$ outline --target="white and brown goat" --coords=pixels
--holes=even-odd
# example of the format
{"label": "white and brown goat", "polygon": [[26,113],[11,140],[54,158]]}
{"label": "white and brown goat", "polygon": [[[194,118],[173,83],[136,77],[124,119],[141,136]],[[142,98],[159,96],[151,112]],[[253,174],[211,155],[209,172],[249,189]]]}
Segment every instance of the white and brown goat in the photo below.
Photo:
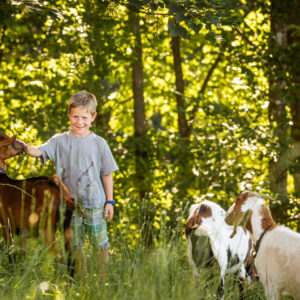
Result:
{"label": "white and brown goat", "polygon": [[266,298],[272,300],[278,300],[281,295],[291,295],[296,300],[300,300],[300,275],[299,271],[300,265],[300,234],[282,225],[277,225],[273,219],[269,209],[264,200],[264,198],[272,199],[264,194],[259,194],[254,192],[246,191],[237,197],[236,201],[228,211],[226,218],[226,222],[234,226],[234,231],[232,236],[234,236],[240,226],[247,228],[255,245],[256,251],[256,266],[259,277],[264,287]]}
{"label": "white and brown goat", "polygon": [[[197,268],[192,255],[194,251],[191,236],[195,235],[199,237],[208,237],[210,250],[209,248],[206,253],[212,253],[214,259],[218,262],[220,269],[220,282],[218,290],[219,299],[224,297],[224,279],[226,273],[238,273],[241,280],[240,283],[240,288],[242,291],[243,287],[242,282],[247,278],[249,282],[251,278],[256,281],[255,268],[252,255],[253,248],[249,233],[245,232],[242,228],[238,228],[235,237],[231,239],[230,236],[233,230],[233,226],[228,225],[225,220],[226,211],[217,204],[206,200],[199,204],[195,204],[191,206],[188,219],[185,227],[185,231],[188,242],[188,259],[195,275],[197,274]],[[204,245],[200,245],[197,247],[208,247]],[[206,258],[212,258],[209,254]]]}

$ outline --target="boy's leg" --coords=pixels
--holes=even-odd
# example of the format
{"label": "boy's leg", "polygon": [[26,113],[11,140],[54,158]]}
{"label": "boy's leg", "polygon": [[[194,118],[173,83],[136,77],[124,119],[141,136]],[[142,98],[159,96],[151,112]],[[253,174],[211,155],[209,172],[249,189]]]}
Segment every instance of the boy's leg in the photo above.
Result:
{"label": "boy's leg", "polygon": [[83,249],[83,246],[85,238],[85,230],[83,222],[83,217],[74,212],[72,218],[73,240],[73,258],[75,261],[75,271],[78,276],[82,277],[87,275],[87,270],[86,257],[85,253]]}
{"label": "boy's leg", "polygon": [[91,244],[98,250],[99,264],[99,268],[101,279],[103,282],[105,278],[105,268],[108,258],[108,251],[109,243],[107,233],[107,227],[106,222],[104,218],[104,213],[103,209],[93,209],[92,212],[91,217],[89,220],[89,224],[86,224],[88,229],[88,233]]}

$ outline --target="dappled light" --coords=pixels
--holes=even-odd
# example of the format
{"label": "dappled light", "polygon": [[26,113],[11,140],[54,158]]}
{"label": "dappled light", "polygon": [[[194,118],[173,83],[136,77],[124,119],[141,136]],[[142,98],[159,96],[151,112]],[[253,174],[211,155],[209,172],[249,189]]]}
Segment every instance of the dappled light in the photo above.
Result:
{"label": "dappled light", "polygon": [[[59,299],[116,299],[194,299],[203,294],[202,299],[215,299],[218,280],[216,267],[212,272],[213,276],[200,269],[198,285],[188,265],[186,254],[187,242],[184,231],[190,205],[206,200],[216,203],[226,210],[243,191],[248,190],[271,195],[267,202],[275,221],[300,233],[300,67],[299,2],[290,0],[282,6],[280,0],[262,1],[223,0],[219,1],[138,1],[63,1],[17,1],[5,0],[0,6],[0,130],[33,146],[40,146],[54,135],[69,131],[68,101],[74,93],[83,90],[93,93],[98,100],[97,114],[90,130],[106,140],[119,168],[114,174],[114,218],[108,225],[111,259],[108,264],[107,282],[103,284],[94,266],[97,256],[86,244],[87,264],[93,270],[86,276],[87,286],[99,286],[93,291],[86,292],[80,278],[73,278],[67,271],[63,238],[73,238],[73,231],[57,229],[55,243],[61,250],[60,261],[48,254],[39,239],[29,239],[25,255],[21,254],[22,244],[8,245],[4,244],[4,235],[0,232],[0,299],[9,299],[38,299],[49,296]],[[55,174],[54,164],[49,161],[43,166],[40,159],[21,154],[7,159],[3,169],[9,178],[19,180],[40,176],[51,176]],[[246,299],[264,299],[262,286],[258,283],[245,287]],[[225,299],[238,299],[236,278],[230,276],[225,286]],[[27,217],[27,222],[33,227],[43,221],[40,213],[32,210]],[[47,203],[53,201],[51,191],[46,191],[44,198]],[[16,253],[17,259],[11,264],[10,253]]]}

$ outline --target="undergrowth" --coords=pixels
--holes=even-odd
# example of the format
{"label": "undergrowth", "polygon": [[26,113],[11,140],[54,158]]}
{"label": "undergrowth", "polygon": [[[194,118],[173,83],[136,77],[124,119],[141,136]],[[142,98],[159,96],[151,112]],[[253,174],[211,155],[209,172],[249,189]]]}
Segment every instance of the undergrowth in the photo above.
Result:
{"label": "undergrowth", "polygon": [[[129,250],[125,243],[123,244],[118,243],[117,247],[112,244],[110,248],[110,258],[107,264],[105,281],[102,281],[98,267],[99,263],[99,256],[87,243],[84,248],[87,258],[88,274],[82,278],[77,275],[71,277],[66,265],[66,261],[51,254],[48,248],[42,245],[41,241],[34,239],[28,241],[24,251],[18,246],[7,248],[1,236],[0,247],[0,299],[54,299],[58,300],[69,299],[143,299],[147,300],[168,299],[216,299],[216,293],[219,281],[219,275],[217,266],[209,269],[205,268],[199,269],[199,278],[195,279],[188,264],[186,253],[186,246],[184,240],[180,239],[174,241],[157,243],[152,249],[145,249],[141,242],[134,249]],[[227,275],[225,281],[225,299],[239,299],[239,293],[237,279],[234,275]],[[262,285],[258,284],[245,285],[244,298],[258,300],[264,299]]]}

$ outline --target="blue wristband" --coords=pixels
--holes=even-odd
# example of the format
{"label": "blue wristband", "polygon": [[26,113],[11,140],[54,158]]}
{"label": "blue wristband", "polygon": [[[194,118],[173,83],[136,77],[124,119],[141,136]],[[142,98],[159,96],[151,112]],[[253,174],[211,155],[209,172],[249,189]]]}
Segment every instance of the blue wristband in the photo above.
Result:
{"label": "blue wristband", "polygon": [[115,201],[113,200],[108,200],[105,202],[105,206],[107,204],[112,204],[114,206],[115,205]]}

